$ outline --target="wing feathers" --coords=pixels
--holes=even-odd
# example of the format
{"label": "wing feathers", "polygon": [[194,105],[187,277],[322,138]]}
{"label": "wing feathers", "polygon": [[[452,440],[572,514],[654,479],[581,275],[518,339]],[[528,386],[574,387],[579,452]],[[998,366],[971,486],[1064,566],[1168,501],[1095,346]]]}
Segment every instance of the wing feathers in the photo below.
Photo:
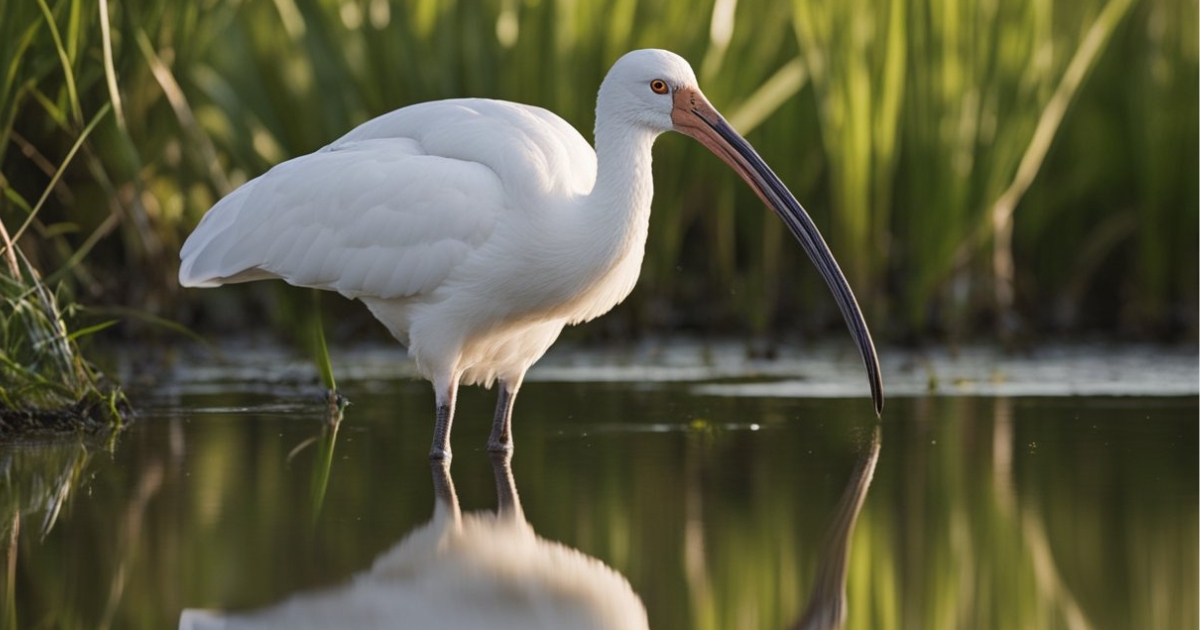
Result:
{"label": "wing feathers", "polygon": [[370,120],[318,152],[283,163],[222,199],[204,218],[181,250],[180,282],[185,286],[212,286],[276,276],[296,285],[335,290],[349,296],[404,297],[430,292],[451,276],[454,270],[490,238],[502,214],[544,207],[548,200],[587,193],[595,182],[595,156],[587,142],[563,120],[543,109],[499,101],[463,99],[413,105]]}
{"label": "wing feathers", "polygon": [[452,269],[490,236],[505,201],[503,188],[495,174],[483,165],[415,153],[413,142],[369,139],[287,161],[227,196],[209,212],[182,249],[180,279],[185,286],[213,286],[240,279],[248,270],[257,269],[296,285],[335,290],[349,296],[404,297],[430,291],[451,275]]}

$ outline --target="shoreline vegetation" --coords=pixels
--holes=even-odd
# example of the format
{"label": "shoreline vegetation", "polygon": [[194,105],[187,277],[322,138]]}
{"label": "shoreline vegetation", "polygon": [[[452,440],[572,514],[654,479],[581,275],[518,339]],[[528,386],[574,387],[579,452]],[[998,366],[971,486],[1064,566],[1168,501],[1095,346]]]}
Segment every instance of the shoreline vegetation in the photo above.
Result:
{"label": "shoreline vegetation", "polygon": [[0,241],[4,246],[5,272],[0,272],[0,439],[14,435],[47,432],[89,432],[122,428],[131,410],[121,390],[83,357],[78,344],[79,339],[113,325],[111,321],[71,331],[67,323],[68,315],[60,305],[66,303],[68,312],[77,310],[68,294],[51,291],[25,257],[14,248],[7,229],[0,222]]}
{"label": "shoreline vegetation", "polygon": [[[129,314],[105,334],[131,337],[162,327],[220,332],[274,326],[301,340],[311,336],[310,295],[282,284],[181,292],[176,277],[180,242],[217,198],[284,159],[315,150],[371,117],[410,103],[465,95],[503,98],[541,105],[559,114],[590,138],[596,87],[614,59],[634,47],[667,47],[691,60],[708,95],[779,171],[826,235],[881,342],[993,340],[1004,344],[1074,335],[1178,341],[1197,337],[1200,137],[1197,5],[1185,0],[1021,0],[1014,2],[856,0],[839,3],[717,0],[704,7],[634,0],[526,3],[351,0],[184,3],[37,0],[0,5],[0,222],[3,226],[3,409],[73,409],[79,416],[117,418],[129,409],[119,391],[79,354],[78,340],[113,324],[66,328],[83,304]],[[664,138],[655,149],[657,192],[643,275],[630,300],[598,322],[569,332],[576,339],[665,333],[818,336],[841,327],[839,314],[801,252],[745,186],[691,144]],[[338,315],[332,338],[372,325],[346,301],[328,300],[323,308]],[[0,411],[0,429],[30,416]]]}

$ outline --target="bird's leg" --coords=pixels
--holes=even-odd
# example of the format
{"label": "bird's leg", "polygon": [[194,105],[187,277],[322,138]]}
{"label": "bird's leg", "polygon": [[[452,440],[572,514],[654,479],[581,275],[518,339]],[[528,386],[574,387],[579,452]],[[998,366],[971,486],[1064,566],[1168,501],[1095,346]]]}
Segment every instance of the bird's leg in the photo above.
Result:
{"label": "bird's leg", "polygon": [[458,378],[454,377],[450,379],[448,383],[439,386],[435,382],[435,389],[437,401],[435,428],[432,447],[429,456],[432,460],[451,460],[450,433],[453,419]]}
{"label": "bird's leg", "polygon": [[516,394],[520,384],[519,381],[512,385],[502,380],[499,383],[499,389],[497,403],[491,435],[488,444],[488,450],[492,452],[511,452],[513,447],[511,432],[511,417]]}

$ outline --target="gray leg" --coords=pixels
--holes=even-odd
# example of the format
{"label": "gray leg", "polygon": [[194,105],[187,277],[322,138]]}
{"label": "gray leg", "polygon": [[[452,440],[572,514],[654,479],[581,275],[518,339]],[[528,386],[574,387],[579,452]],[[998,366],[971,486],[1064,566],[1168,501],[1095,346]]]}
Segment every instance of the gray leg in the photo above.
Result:
{"label": "gray leg", "polygon": [[429,456],[431,460],[451,460],[450,433],[454,413],[457,384],[457,379],[444,390],[437,392],[437,403],[435,429],[432,445]]}
{"label": "gray leg", "polygon": [[488,450],[492,452],[511,452],[513,448],[511,432],[511,416],[519,382],[511,388],[505,381],[500,381],[497,403],[491,435],[488,444]]}

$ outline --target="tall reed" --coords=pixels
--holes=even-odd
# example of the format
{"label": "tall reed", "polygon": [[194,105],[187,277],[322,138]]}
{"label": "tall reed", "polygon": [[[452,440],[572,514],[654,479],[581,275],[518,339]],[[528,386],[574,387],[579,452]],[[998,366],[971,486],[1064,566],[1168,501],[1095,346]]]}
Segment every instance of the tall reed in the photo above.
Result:
{"label": "tall reed", "polygon": [[[0,164],[4,185],[0,214],[10,225],[21,222],[86,122],[106,103],[113,109],[59,180],[21,245],[45,269],[72,260],[66,273],[84,295],[193,321],[217,310],[218,295],[175,292],[174,261],[185,232],[219,196],[285,158],[317,149],[371,116],[417,101],[466,95],[505,98],[549,107],[590,137],[596,87],[614,58],[634,47],[672,48],[692,61],[711,100],[731,117],[808,208],[827,235],[881,335],[910,336],[985,333],[1009,311],[1042,329],[1098,325],[1107,330],[1195,330],[1195,220],[1200,204],[1186,166],[1196,163],[1197,60],[1193,5],[1181,0],[1022,0],[1006,2],[858,0],[848,3],[713,0],[699,6],[637,0],[449,3],[426,0],[283,0],[249,3],[85,3],[80,0],[41,0],[0,6]],[[839,318],[807,262],[744,184],[691,142],[665,137],[656,150],[657,198],[641,287],[618,313],[588,330],[681,330],[823,331]],[[1112,286],[1130,287],[1116,319],[1088,305],[1109,305]]]}
{"label": "tall reed", "polygon": [[833,3],[796,0],[794,24],[818,103],[819,119],[830,172],[833,211],[830,223],[833,242],[840,251],[852,253],[843,263],[849,280],[867,297],[872,299],[887,267],[893,181],[897,161],[901,107],[904,102],[908,62],[905,57],[909,28],[908,3],[892,0],[883,3],[873,0]]}
{"label": "tall reed", "polygon": [[[909,292],[900,296],[902,311],[910,326],[921,327],[932,312],[952,315],[945,320],[961,327],[983,305],[996,318],[1005,318],[1012,307],[1012,223],[1015,208],[1035,178],[1079,86],[1131,4],[1125,0],[1106,3],[1077,2],[1066,19],[1048,3],[1034,1],[1010,3],[934,2],[916,5],[912,21],[910,55],[933,63],[914,64],[910,83],[905,167],[902,171],[901,194],[910,209],[896,229],[907,246],[902,254]],[[987,257],[978,257],[987,243],[993,244],[990,270]],[[988,300],[985,287],[992,285],[994,300]],[[990,282],[970,282],[981,276]]]}

